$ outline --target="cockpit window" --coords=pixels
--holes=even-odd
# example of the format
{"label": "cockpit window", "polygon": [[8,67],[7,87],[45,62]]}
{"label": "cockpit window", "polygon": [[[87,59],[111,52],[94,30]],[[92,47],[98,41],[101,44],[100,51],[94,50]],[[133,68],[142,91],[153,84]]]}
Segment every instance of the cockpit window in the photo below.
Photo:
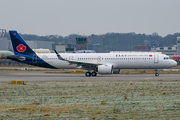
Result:
{"label": "cockpit window", "polygon": [[164,60],[172,59],[170,57],[164,57]]}

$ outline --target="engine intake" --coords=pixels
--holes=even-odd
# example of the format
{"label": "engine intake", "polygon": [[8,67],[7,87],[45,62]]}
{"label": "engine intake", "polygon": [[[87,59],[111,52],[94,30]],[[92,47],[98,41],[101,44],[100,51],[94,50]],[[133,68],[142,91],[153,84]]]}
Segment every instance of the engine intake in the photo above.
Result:
{"label": "engine intake", "polygon": [[99,65],[98,68],[98,74],[112,74],[113,70],[113,66],[110,64],[106,64],[108,65]]}

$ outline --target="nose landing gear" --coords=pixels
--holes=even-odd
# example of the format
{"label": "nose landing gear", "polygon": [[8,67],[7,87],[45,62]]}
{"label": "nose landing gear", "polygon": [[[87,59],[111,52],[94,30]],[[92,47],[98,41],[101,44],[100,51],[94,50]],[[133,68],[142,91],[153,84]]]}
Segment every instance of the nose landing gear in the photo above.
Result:
{"label": "nose landing gear", "polygon": [[157,68],[155,71],[155,76],[158,77],[159,75]]}

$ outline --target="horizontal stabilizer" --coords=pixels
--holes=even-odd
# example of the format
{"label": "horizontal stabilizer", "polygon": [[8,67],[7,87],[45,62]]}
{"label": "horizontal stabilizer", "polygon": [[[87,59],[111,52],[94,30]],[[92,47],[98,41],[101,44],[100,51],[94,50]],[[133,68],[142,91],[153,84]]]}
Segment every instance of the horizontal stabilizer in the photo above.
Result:
{"label": "horizontal stabilizer", "polygon": [[22,61],[26,60],[26,58],[22,56],[15,55],[11,55],[6,57],[8,58],[6,59],[14,59]]}

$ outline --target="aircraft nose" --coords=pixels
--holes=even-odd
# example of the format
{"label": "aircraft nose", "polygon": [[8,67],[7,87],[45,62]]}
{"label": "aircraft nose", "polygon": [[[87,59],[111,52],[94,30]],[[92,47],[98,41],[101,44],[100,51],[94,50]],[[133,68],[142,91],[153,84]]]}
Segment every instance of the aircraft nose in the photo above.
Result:
{"label": "aircraft nose", "polygon": [[173,60],[171,63],[172,67],[176,66],[177,64],[177,62]]}

